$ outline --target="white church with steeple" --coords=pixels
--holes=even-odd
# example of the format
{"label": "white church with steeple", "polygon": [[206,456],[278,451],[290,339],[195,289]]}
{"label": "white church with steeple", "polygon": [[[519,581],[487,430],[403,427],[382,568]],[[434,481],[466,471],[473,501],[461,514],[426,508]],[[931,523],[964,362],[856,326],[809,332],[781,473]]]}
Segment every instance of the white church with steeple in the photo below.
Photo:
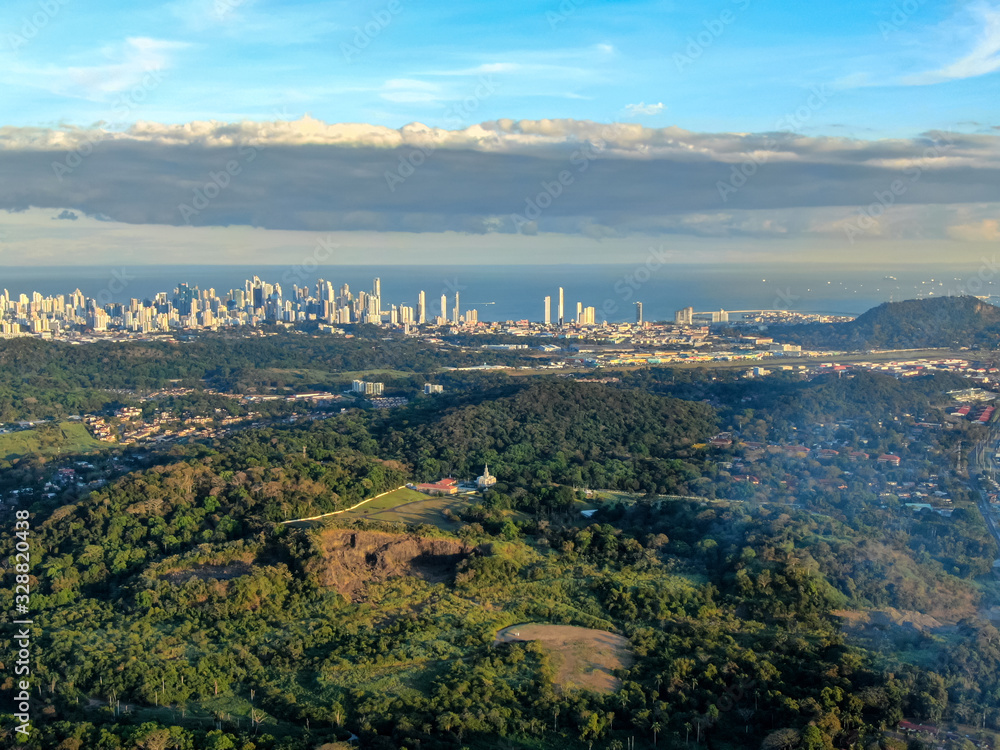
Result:
{"label": "white church with steeple", "polygon": [[495,485],[497,481],[496,477],[491,475],[488,469],[488,464],[484,464],[484,471],[483,475],[479,476],[477,480],[477,487],[480,489],[486,489]]}

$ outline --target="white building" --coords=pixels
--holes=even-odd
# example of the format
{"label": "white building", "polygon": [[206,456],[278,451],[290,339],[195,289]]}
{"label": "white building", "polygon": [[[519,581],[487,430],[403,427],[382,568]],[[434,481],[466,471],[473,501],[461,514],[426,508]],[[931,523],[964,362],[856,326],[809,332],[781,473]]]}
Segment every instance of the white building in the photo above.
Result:
{"label": "white building", "polygon": [[484,474],[478,477],[477,482],[478,488],[483,489],[489,488],[496,484],[497,479],[489,473],[488,465],[484,465]]}

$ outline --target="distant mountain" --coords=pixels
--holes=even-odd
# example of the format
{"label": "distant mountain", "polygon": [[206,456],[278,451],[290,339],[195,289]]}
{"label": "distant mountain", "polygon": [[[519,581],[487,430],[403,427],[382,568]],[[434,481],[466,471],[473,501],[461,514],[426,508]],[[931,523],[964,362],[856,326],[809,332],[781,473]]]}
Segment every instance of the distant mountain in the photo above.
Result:
{"label": "distant mountain", "polygon": [[1000,308],[970,296],[961,296],[885,303],[866,312],[854,320],[846,323],[796,325],[772,329],[774,337],[783,342],[799,344],[813,348],[826,348],[848,350],[877,348],[882,349],[932,348],[970,346],[976,345],[989,348],[1000,347]]}

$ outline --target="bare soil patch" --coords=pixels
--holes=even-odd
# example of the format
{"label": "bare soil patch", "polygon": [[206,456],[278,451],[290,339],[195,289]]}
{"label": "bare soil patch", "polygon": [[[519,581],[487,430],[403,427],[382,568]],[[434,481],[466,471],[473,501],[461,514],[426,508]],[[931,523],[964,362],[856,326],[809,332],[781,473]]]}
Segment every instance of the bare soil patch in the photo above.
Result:
{"label": "bare soil patch", "polygon": [[321,585],[333,587],[346,598],[356,601],[363,599],[363,590],[367,584],[386,580],[394,577],[413,576],[432,582],[443,582],[453,580],[457,564],[473,552],[471,547],[459,541],[383,532],[330,529],[322,533],[323,558],[309,566],[318,573]]}
{"label": "bare soil patch", "polygon": [[535,641],[541,643],[552,659],[556,672],[555,681],[559,686],[609,693],[618,689],[621,683],[612,671],[630,667],[634,661],[628,639],[610,632],[575,626],[538,623],[524,623],[499,630],[496,642]]}
{"label": "bare soil patch", "polygon": [[225,581],[250,574],[252,570],[250,563],[242,561],[234,561],[227,564],[218,565],[204,564],[164,574],[161,578],[171,583],[182,584],[193,578],[204,580],[215,579],[221,581]]}

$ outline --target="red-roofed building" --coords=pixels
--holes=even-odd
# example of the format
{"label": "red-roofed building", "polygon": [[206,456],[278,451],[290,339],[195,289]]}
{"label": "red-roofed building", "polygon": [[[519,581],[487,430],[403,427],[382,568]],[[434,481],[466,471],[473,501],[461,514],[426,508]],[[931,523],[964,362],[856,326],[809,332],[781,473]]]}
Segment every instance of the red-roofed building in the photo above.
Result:
{"label": "red-roofed building", "polygon": [[798,445],[793,446],[783,446],[783,450],[790,453],[805,455],[809,454],[809,450],[806,446]]}
{"label": "red-roofed building", "polygon": [[883,454],[877,459],[879,463],[884,463],[889,464],[895,466],[899,466],[901,462],[901,458],[898,456],[890,454]]}
{"label": "red-roofed building", "polygon": [[927,725],[917,724],[906,721],[900,721],[898,726],[900,730],[919,732],[935,735],[940,731],[938,727],[931,725]]}
{"label": "red-roofed building", "polygon": [[448,495],[457,494],[458,490],[458,480],[451,478],[445,478],[433,483],[423,483],[414,485],[413,489],[428,494],[435,494],[439,493]]}

